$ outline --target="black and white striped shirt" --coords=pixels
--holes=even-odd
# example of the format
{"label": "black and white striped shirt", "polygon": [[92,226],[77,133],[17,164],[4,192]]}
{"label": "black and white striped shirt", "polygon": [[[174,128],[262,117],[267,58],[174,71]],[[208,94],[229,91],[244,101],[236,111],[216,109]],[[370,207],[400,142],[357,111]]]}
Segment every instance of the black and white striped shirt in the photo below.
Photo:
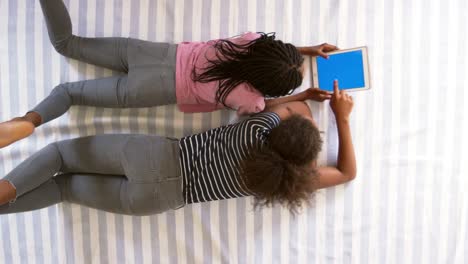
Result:
{"label": "black and white striped shirt", "polygon": [[247,157],[248,151],[253,148],[258,148],[263,145],[270,130],[279,125],[280,121],[279,116],[274,113],[260,113],[238,123],[217,128],[198,134],[182,138],[179,144],[180,150],[180,162],[183,178],[183,185],[184,198],[186,203],[193,203],[247,196],[251,194],[240,176],[240,162]]}

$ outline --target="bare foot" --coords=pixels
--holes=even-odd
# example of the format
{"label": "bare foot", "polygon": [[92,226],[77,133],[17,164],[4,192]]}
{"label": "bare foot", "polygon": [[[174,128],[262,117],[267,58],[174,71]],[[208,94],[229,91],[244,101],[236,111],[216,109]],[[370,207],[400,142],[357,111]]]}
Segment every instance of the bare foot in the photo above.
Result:
{"label": "bare foot", "polygon": [[15,188],[9,181],[5,180],[0,180],[0,205],[3,205],[15,199],[16,195],[16,190]]}
{"label": "bare foot", "polygon": [[35,125],[32,122],[28,121],[21,117],[6,121],[7,122],[0,123],[0,149],[11,144],[30,135],[34,132]]}

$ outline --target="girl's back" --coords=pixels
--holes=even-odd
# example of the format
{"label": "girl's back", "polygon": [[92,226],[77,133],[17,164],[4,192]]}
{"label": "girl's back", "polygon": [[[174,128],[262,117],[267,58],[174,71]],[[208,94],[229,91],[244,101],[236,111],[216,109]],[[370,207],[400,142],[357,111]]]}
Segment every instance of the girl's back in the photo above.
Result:
{"label": "girl's back", "polygon": [[252,194],[245,185],[240,176],[241,161],[246,159],[250,150],[260,148],[264,143],[269,132],[274,128],[279,125],[280,121],[279,117],[274,113],[261,113],[236,124],[221,127],[198,134],[182,138],[180,142],[181,158],[181,166],[184,183],[184,198],[187,203],[200,202],[246,196]]}
{"label": "girl's back", "polygon": [[[177,49],[176,72],[176,91],[178,106],[181,111],[186,112],[207,112],[219,109],[224,108],[223,104],[217,104],[215,96],[219,86],[219,81],[205,82],[196,82],[192,79],[193,75],[192,73],[195,67],[197,72],[202,72],[203,69],[208,66],[210,60],[216,60],[216,50],[214,46],[219,40],[213,40],[206,42],[183,42],[178,44]],[[245,82],[238,85],[229,95],[226,99],[226,103],[230,108],[238,109],[239,114],[250,113],[257,113],[264,109],[264,98],[261,93]],[[260,34],[249,32],[228,40],[239,45],[244,45],[260,37]]]}

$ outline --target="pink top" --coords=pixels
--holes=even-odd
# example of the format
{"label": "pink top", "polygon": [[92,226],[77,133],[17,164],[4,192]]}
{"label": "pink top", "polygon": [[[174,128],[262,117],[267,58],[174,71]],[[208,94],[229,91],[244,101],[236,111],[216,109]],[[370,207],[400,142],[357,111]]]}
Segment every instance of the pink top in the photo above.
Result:
{"label": "pink top", "polygon": [[[176,69],[176,94],[178,107],[183,112],[209,112],[225,107],[222,103],[217,104],[215,97],[219,82],[217,81],[207,83],[195,82],[192,79],[192,70],[194,66],[201,70],[207,66],[207,59],[216,59],[216,53],[213,45],[219,40],[212,40],[207,42],[185,42],[179,43],[177,48]],[[265,107],[264,96],[248,83],[242,83],[234,88],[228,95],[225,101],[226,105],[237,110],[238,115],[242,115],[261,112]],[[249,32],[229,40],[237,44],[244,44],[261,36],[256,33]]]}

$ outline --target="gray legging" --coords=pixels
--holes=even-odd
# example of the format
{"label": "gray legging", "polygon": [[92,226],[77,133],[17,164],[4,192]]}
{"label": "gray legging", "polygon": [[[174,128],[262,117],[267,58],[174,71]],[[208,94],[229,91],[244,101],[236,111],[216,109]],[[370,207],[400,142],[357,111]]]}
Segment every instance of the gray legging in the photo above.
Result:
{"label": "gray legging", "polygon": [[179,141],[175,139],[157,136],[131,135],[99,135],[62,141],[50,144],[28,158],[3,178],[16,186],[17,198],[13,203],[0,206],[0,214],[4,214],[28,211],[43,208],[64,201],[72,202],[107,211],[116,213],[136,215],[145,215],[159,213],[171,209],[177,209],[184,205],[182,190],[182,179],[179,161]]}
{"label": "gray legging", "polygon": [[[164,137],[129,135],[102,135],[58,142],[47,146],[27,159],[7,175],[4,179],[10,181],[16,188],[17,198],[15,202],[0,207],[0,214],[28,211],[45,207],[65,200],[112,212],[137,215],[152,214],[184,206],[178,151],[178,141]],[[57,51],[66,56],[122,72],[126,74],[113,77],[62,84],[56,87],[47,98],[32,110],[40,114],[45,123],[63,114],[73,104],[107,107],[147,107],[175,103],[175,67],[176,45],[165,43],[157,43],[125,38],[83,38],[72,35],[70,18],[65,6],[61,0],[40,0],[46,21],[50,39]]]}
{"label": "gray legging", "polygon": [[63,114],[73,105],[85,105],[117,108],[140,107],[149,107],[176,103],[175,84],[175,77],[176,45],[167,43],[157,43],[128,38],[86,38],[72,35],[72,26],[69,14],[62,0],[40,0],[51,42],[57,51],[65,56],[122,72],[122,75],[105,78],[60,84],[52,90],[51,94],[30,111],[37,112],[42,118],[43,124]]}

